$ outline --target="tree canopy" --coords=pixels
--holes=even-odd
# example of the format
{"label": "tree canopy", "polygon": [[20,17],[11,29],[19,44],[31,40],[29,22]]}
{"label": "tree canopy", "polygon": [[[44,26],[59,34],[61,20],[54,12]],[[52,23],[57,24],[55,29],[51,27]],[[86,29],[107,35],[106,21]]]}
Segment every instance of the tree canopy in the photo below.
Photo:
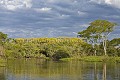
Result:
{"label": "tree canopy", "polygon": [[92,22],[91,22],[89,27],[87,29],[77,33],[83,36],[81,37],[87,38],[88,42],[92,42],[91,43],[93,46],[93,48],[95,44],[98,44],[102,42],[103,44],[103,46],[105,54],[106,56],[106,42],[108,39],[109,34],[114,30],[114,27],[118,24],[105,20],[96,20]]}

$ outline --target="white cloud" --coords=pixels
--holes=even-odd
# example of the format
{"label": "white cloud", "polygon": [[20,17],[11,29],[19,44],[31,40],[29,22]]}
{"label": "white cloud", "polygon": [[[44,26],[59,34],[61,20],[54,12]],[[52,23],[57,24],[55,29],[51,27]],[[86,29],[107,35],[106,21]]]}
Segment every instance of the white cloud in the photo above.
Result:
{"label": "white cloud", "polygon": [[31,4],[32,0],[23,0],[25,1],[19,0],[1,0],[0,2],[0,6],[1,6],[9,10],[14,10],[22,8],[31,8],[32,6],[32,2]]}
{"label": "white cloud", "polygon": [[108,4],[112,4],[111,1],[112,0],[105,0],[105,3]]}
{"label": "white cloud", "polygon": [[61,0],[48,0],[46,1],[50,3],[54,3],[65,2],[65,3],[68,2],[68,3],[71,2],[75,2],[75,0],[63,0],[65,1]]}
{"label": "white cloud", "polygon": [[81,16],[86,15],[86,13],[81,11],[78,11],[78,14]]}
{"label": "white cloud", "polygon": [[[76,36],[75,33],[81,31],[85,29],[89,26],[89,22],[92,21],[93,21],[99,18],[101,19],[105,19],[119,23],[120,23],[120,18],[119,14],[120,14],[119,8],[118,5],[120,1],[118,0],[91,0],[93,2],[89,2],[90,0],[0,0],[0,8],[2,8],[0,12],[0,31],[1,31],[9,35],[9,37],[14,37],[12,38],[21,37],[47,37],[66,36],[72,36],[72,37]],[[110,7],[104,7],[105,5],[117,7],[118,9],[114,9]],[[119,33],[118,28],[116,33]],[[95,3],[96,4],[91,4],[91,3]],[[100,4],[101,6],[97,5]],[[46,32],[46,33],[44,32],[45,30]]]}
{"label": "white cloud", "polygon": [[45,7],[43,8],[35,8],[34,10],[38,12],[46,12],[51,10],[52,8]]}
{"label": "white cloud", "polygon": [[90,2],[94,2],[100,4],[105,4],[118,8],[120,8],[120,0],[90,0]]}

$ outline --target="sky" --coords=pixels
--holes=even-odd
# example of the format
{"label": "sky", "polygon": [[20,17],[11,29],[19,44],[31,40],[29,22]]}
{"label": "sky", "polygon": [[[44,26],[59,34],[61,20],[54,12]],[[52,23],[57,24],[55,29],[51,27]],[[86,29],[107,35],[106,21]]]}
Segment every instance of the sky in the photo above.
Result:
{"label": "sky", "polygon": [[[120,22],[120,0],[0,0],[0,31],[5,33],[8,34],[8,37],[13,38],[24,38],[43,37],[76,37],[76,33],[85,29],[89,26],[90,22],[91,22],[98,19],[102,19],[117,23],[119,24]],[[110,39],[120,37],[120,27],[118,26],[117,26],[110,36],[109,35]]]}

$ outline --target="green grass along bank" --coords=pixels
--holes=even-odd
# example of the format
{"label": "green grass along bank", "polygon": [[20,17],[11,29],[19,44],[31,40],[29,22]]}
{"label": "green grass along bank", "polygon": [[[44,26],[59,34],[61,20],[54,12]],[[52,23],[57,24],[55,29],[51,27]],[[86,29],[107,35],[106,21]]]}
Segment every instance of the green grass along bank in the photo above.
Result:
{"label": "green grass along bank", "polygon": [[64,61],[73,61],[74,60],[75,61],[76,60],[88,62],[115,62],[120,63],[120,57],[116,57],[102,56],[83,56],[85,57],[80,57],[74,58],[76,57],[72,58],[63,58],[59,60]]}

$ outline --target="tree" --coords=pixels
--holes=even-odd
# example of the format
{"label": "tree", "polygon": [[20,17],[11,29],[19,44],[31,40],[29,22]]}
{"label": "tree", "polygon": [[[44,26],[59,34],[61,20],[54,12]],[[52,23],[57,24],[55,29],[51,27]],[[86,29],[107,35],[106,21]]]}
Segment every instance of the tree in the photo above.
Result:
{"label": "tree", "polygon": [[115,46],[119,46],[120,44],[120,38],[116,38],[112,40],[109,42],[110,45]]}
{"label": "tree", "polygon": [[7,34],[5,34],[1,32],[0,33],[0,56],[2,56],[3,55],[4,47],[3,45],[5,41],[7,38]]}
{"label": "tree", "polygon": [[94,28],[92,29],[95,29],[95,32],[97,35],[102,37],[102,41],[105,55],[107,55],[107,50],[106,52],[107,45],[106,47],[107,43],[108,37],[110,34],[114,29],[114,27],[118,24],[111,22],[110,22],[106,20],[97,20],[93,21],[90,25]]}
{"label": "tree", "polygon": [[78,33],[79,34],[83,35],[83,37],[85,37],[90,41],[88,42],[92,42],[93,48],[95,44],[99,44],[101,41],[103,43],[104,53],[104,55],[107,55],[107,50],[106,52],[107,45],[106,47],[107,43],[108,37],[110,34],[114,29],[114,27],[118,24],[111,22],[110,22],[106,20],[96,20],[92,22],[91,22],[89,27],[87,29],[83,31]]}
{"label": "tree", "polygon": [[3,44],[3,41],[4,43],[7,38],[7,34],[5,34],[1,32],[0,33],[0,45]]}
{"label": "tree", "polygon": [[96,45],[99,45],[100,44],[100,40],[99,36],[96,32],[96,28],[95,30],[92,26],[89,26],[87,29],[77,33],[80,34],[82,38],[87,39],[86,41],[90,44],[92,44],[92,47],[94,51],[94,55],[96,55],[96,47],[95,49]]}

